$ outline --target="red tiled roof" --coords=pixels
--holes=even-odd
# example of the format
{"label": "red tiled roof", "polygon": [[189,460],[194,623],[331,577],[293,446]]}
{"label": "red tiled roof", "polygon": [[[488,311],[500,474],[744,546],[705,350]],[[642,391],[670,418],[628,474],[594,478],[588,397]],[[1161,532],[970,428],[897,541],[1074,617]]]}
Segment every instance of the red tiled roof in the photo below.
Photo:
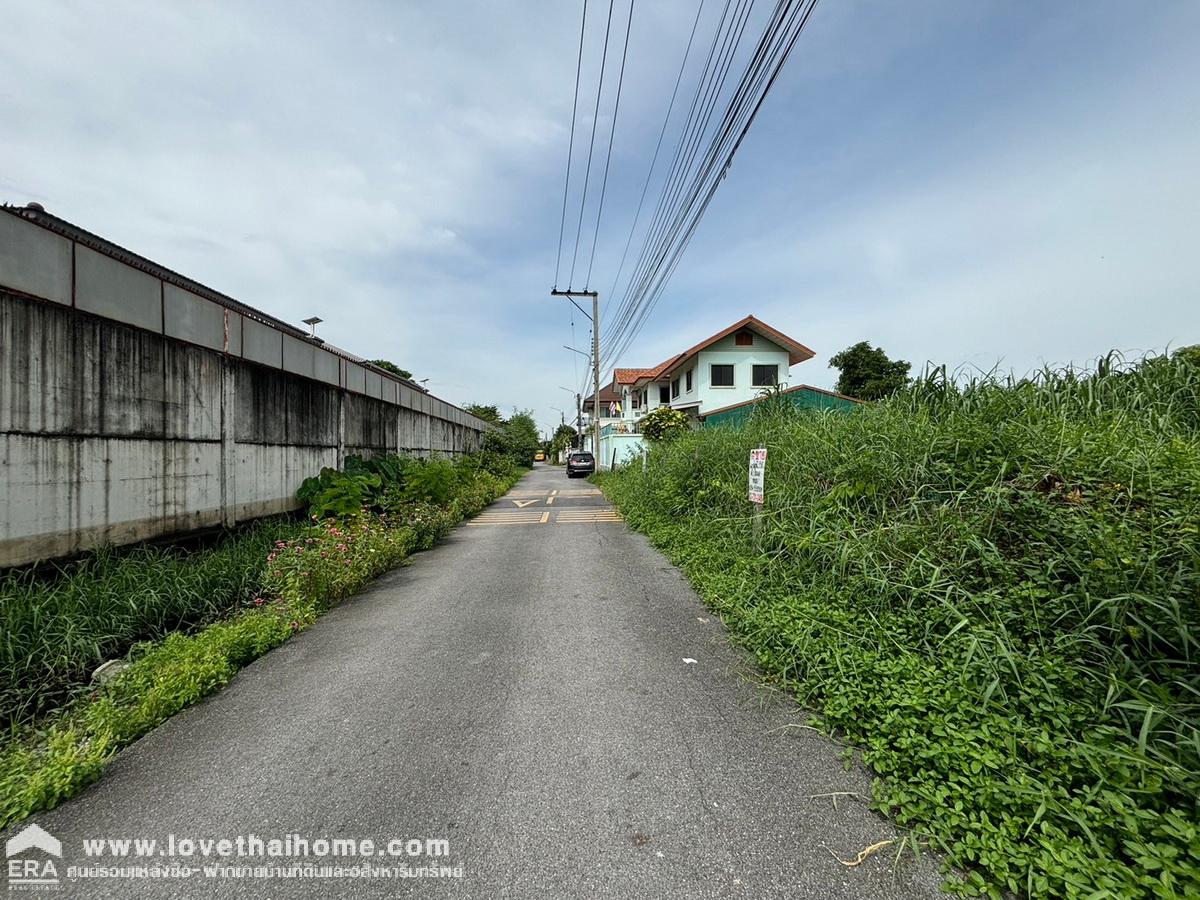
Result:
{"label": "red tiled roof", "polygon": [[789,366],[793,365],[811,358],[815,355],[814,351],[768,325],[752,315],[748,315],[734,324],[702,341],[673,359],[658,375],[669,376],[672,371],[704,349],[733,333],[745,329],[756,332],[789,351]]}
{"label": "red tiled roof", "polygon": [[[618,383],[627,384],[636,384],[654,380],[667,368],[680,357],[673,356],[655,367],[635,369],[615,369]],[[636,374],[631,377],[632,372]]]}
{"label": "red tiled roof", "polygon": [[652,370],[639,368],[616,368],[614,371],[614,379],[617,384],[629,384],[633,383]]}
{"label": "red tiled roof", "polygon": [[[600,401],[602,405],[614,401],[621,402],[621,394],[616,391],[613,383],[610,383],[601,387],[600,392]],[[592,399],[593,395],[590,394],[582,399],[581,407],[585,409],[590,409],[592,405]]]}
{"label": "red tiled roof", "polygon": [[[778,344],[789,352],[789,366],[812,358],[815,354],[811,349],[773,328],[752,315],[748,315],[727,328],[713,335],[684,352],[669,358],[657,366],[650,368],[618,368],[613,371],[616,384],[635,384],[654,380],[666,376],[700,351],[735,332],[744,329],[749,329]],[[605,399],[603,389],[600,396]]]}

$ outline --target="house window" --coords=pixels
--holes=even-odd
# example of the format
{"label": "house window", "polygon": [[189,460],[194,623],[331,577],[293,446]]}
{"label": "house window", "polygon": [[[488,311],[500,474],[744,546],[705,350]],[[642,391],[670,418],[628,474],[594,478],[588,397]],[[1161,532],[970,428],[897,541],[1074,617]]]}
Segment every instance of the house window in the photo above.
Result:
{"label": "house window", "polygon": [[752,366],[752,386],[772,386],[777,384],[778,365],[759,365],[757,364]]}
{"label": "house window", "polygon": [[693,389],[693,370],[689,370],[686,374],[686,392],[690,393]]}
{"label": "house window", "polygon": [[670,390],[668,386],[664,385],[659,387],[659,404],[669,404],[671,398],[670,394]]}
{"label": "house window", "polygon": [[640,391],[635,391],[631,396],[630,402],[631,408],[635,410],[640,408]]}
{"label": "house window", "polygon": [[671,382],[670,391],[671,389],[671,398],[673,399],[678,397],[680,393],[680,381],[678,377]]}
{"label": "house window", "polygon": [[751,332],[745,331],[736,333],[735,338],[735,346],[753,346],[753,336]]}
{"label": "house window", "polygon": [[710,364],[710,385],[714,387],[734,387],[734,366],[731,364]]}

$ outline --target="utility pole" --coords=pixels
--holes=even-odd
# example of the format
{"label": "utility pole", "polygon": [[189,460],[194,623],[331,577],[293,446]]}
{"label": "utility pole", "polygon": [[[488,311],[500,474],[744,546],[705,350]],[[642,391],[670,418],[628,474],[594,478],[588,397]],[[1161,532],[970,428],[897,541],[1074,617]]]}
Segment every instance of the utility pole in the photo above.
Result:
{"label": "utility pole", "polygon": [[[574,399],[576,408],[576,439],[574,445],[574,449],[582,449],[582,430],[581,407],[581,395],[572,389],[562,386],[558,387],[572,395]],[[575,350],[568,347],[567,349]]]}
{"label": "utility pole", "polygon": [[599,353],[600,342],[599,335],[599,304],[597,291],[561,291],[555,288],[551,292],[552,296],[565,296],[586,316],[586,311],[573,302],[575,297],[590,297],[592,301],[592,313],[590,317],[592,324],[592,340],[593,392],[593,453],[598,468],[600,463],[600,451],[599,446],[600,438],[598,421],[599,421],[600,362]]}

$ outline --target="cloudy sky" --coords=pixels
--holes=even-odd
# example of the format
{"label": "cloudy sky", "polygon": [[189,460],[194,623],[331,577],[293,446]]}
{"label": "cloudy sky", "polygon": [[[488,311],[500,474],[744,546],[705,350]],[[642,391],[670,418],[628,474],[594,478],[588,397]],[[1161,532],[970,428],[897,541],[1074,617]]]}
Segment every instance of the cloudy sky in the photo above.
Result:
{"label": "cloudy sky", "polygon": [[[160,2],[0,0],[0,201],[39,201],[50,211],[286,320],[321,315],[323,337],[362,356],[394,359],[452,402],[532,407],[543,425],[555,424],[585,361],[560,347],[573,339],[567,304],[551,300],[582,2]],[[1135,352],[1200,341],[1200,3],[998,0],[822,0],[661,301],[621,364],[652,365],[750,312],[815,349],[818,357],[791,370],[790,383],[833,384],[828,356],[864,338],[911,362],[1025,370],[1046,363],[1083,362],[1112,348]],[[609,293],[696,10],[696,1],[637,0],[592,287]],[[593,92],[602,31],[592,28],[585,53],[583,97]],[[707,0],[696,40],[710,39],[720,1]],[[606,3],[591,0],[591,20],[602,29]],[[576,315],[574,341],[586,346],[586,324]]]}

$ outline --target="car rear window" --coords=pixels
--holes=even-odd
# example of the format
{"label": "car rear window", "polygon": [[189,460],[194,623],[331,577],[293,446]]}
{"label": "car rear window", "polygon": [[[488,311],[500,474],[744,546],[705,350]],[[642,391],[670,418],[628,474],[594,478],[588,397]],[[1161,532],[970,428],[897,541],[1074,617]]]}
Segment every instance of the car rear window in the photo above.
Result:
{"label": "car rear window", "polygon": [[593,460],[593,457],[591,453],[575,453],[572,458],[579,461],[588,462]]}

